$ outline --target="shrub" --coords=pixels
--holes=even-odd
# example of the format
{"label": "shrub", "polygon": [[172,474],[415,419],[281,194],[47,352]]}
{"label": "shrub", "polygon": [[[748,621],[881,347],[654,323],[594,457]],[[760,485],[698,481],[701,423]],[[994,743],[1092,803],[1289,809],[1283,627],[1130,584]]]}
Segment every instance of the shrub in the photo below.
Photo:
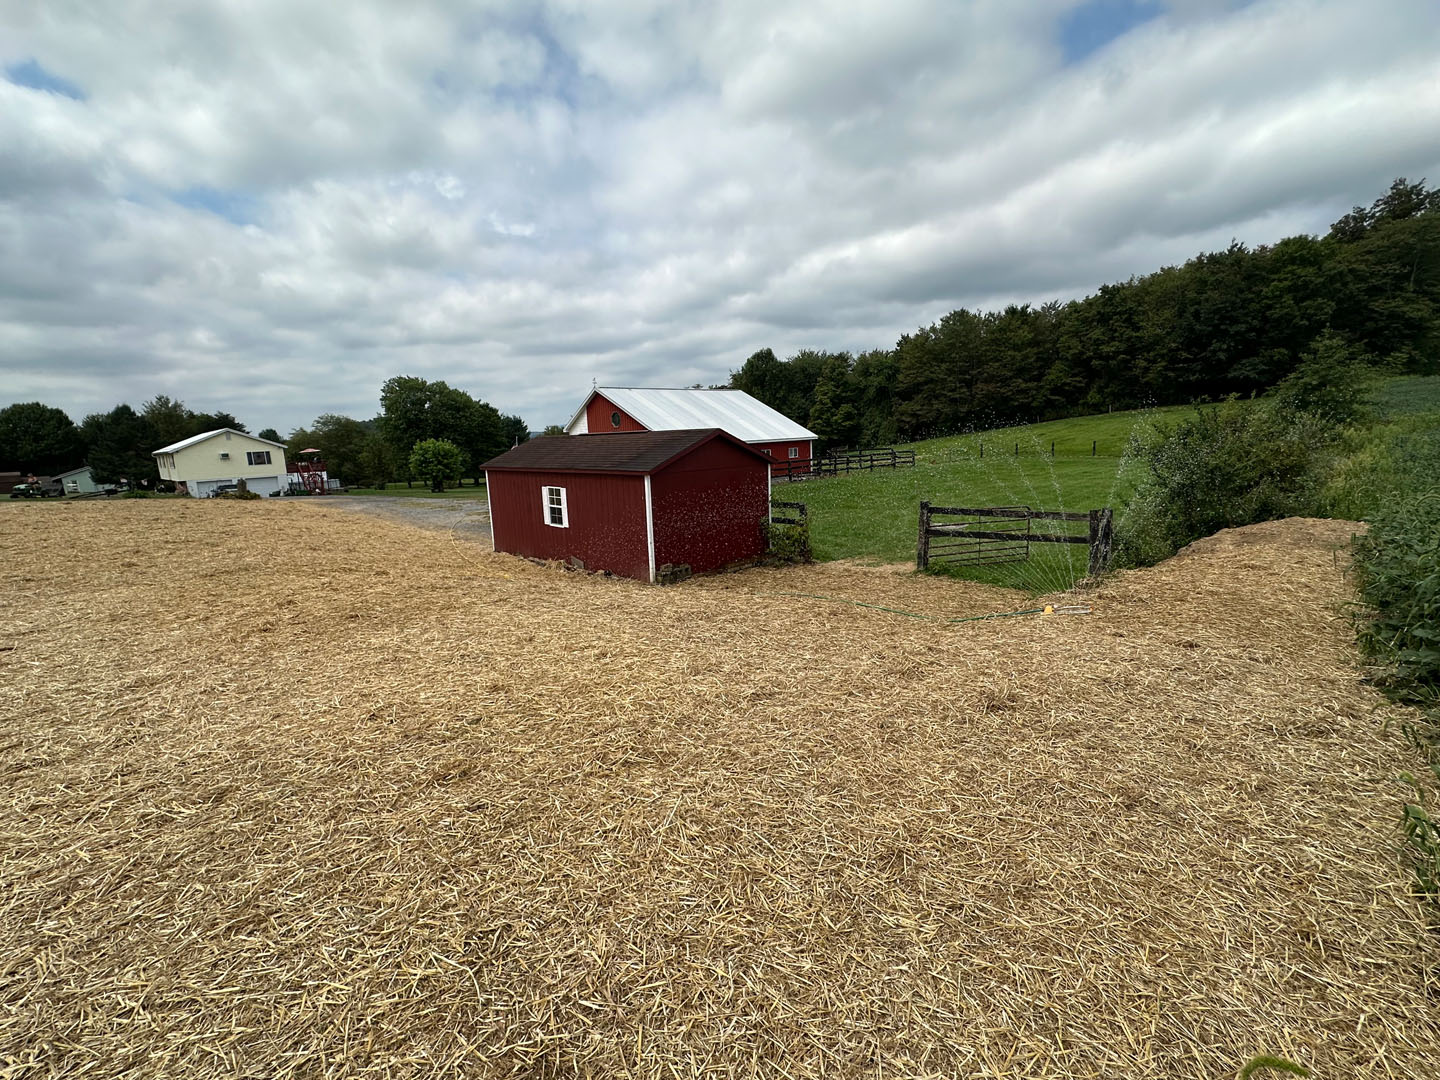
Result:
{"label": "shrub", "polygon": [[808,523],[794,526],[773,524],[768,516],[762,521],[762,527],[765,531],[767,556],[774,561],[793,563],[808,563],[812,561],[812,552],[810,534]]}
{"label": "shrub", "polygon": [[1289,413],[1265,403],[1248,406],[1230,403],[1222,406],[1199,408],[1191,419],[1138,436],[1133,451],[1148,463],[1149,473],[1140,484],[1116,538],[1116,565],[1149,565],[1168,557],[1185,545],[1221,529],[1317,511],[1326,450],[1332,441],[1328,425],[1311,414]]}
{"label": "shrub", "polygon": [[1355,562],[1361,599],[1365,607],[1359,638],[1363,651],[1386,666],[1385,687],[1403,700],[1431,704],[1440,701],[1440,488],[1413,499],[1399,499],[1377,514],[1367,535],[1357,540]]}
{"label": "shrub", "polygon": [[1303,356],[1297,369],[1275,386],[1274,403],[1283,412],[1308,414],[1330,424],[1346,424],[1361,418],[1367,411],[1369,393],[1374,383],[1374,372],[1363,352],[1351,345],[1339,335],[1327,330],[1312,343],[1312,349]]}
{"label": "shrub", "polygon": [[1322,496],[1322,504],[1327,514],[1350,519],[1368,519],[1384,506],[1398,502],[1425,490],[1440,473],[1440,427],[1420,427],[1403,422],[1347,432],[1341,454],[1335,464]]}

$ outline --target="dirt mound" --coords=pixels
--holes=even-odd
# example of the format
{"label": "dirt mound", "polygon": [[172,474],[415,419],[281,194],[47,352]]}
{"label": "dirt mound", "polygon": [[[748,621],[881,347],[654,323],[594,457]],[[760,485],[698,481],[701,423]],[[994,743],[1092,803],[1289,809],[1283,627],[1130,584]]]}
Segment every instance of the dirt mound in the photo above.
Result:
{"label": "dirt mound", "polygon": [[844,567],[746,573],[663,589],[534,566],[444,536],[332,510],[272,501],[0,507],[0,775],[0,1065],[9,1076],[1227,1076],[1255,1053],[1283,1054],[1332,1077],[1420,1077],[1435,1072],[1437,959],[1397,862],[1398,771],[1414,766],[1387,722],[1397,714],[1359,682],[1339,606],[1348,596],[1333,548],[1349,525],[1288,521],[1222,536],[1157,568],[1118,576],[1092,595],[1095,615],[946,623],[788,593],[891,599],[893,607],[947,617],[1013,606],[1014,593]]}

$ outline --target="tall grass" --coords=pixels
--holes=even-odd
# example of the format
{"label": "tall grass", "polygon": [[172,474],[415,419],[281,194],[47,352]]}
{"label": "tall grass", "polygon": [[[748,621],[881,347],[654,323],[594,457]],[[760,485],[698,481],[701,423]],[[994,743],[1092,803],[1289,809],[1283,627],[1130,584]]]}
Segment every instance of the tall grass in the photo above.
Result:
{"label": "tall grass", "polygon": [[1440,823],[1435,792],[1440,791],[1440,377],[1393,379],[1376,393],[1376,423],[1352,440],[1326,492],[1333,506],[1372,519],[1367,534],[1356,541],[1354,565],[1361,603],[1356,633],[1361,650],[1377,665],[1376,681],[1392,698],[1417,710],[1401,727],[1407,739],[1421,755],[1429,775],[1401,774],[1414,800],[1403,803],[1402,818],[1406,860],[1414,875],[1415,890],[1440,926]]}

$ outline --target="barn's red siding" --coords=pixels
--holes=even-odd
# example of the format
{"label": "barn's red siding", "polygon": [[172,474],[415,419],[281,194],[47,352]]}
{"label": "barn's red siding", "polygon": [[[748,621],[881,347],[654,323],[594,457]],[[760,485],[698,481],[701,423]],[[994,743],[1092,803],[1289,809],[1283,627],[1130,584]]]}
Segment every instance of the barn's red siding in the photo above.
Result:
{"label": "barn's red siding", "polygon": [[[649,581],[649,561],[643,476],[495,470],[488,473],[488,495],[496,550],[535,558],[564,560],[573,557],[583,561],[587,570],[603,570]],[[569,528],[557,528],[544,523],[541,488],[547,485],[566,488]]]}
{"label": "barn's red siding", "polygon": [[763,522],[769,515],[768,465],[736,446],[718,437],[655,473],[651,478],[656,565],[686,563],[696,572],[715,570],[734,562],[759,558],[764,552]]}
{"label": "barn's red siding", "polygon": [[[592,434],[600,434],[621,431],[638,431],[649,430],[601,395],[595,394],[587,405],[587,433]],[[620,426],[614,427],[611,416],[618,412],[622,420]]]}
{"label": "barn's red siding", "polygon": [[[780,462],[791,460],[808,460],[812,457],[811,442],[807,440],[796,441],[759,443],[749,444],[759,452],[768,454],[773,460]],[[789,452],[792,447],[798,450],[796,459],[790,459]]]}

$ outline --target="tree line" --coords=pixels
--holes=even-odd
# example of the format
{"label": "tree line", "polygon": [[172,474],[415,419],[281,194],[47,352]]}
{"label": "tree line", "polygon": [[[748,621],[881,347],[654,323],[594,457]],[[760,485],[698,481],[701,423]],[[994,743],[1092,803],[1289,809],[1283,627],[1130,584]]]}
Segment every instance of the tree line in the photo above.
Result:
{"label": "tree line", "polygon": [[1082,300],[1006,306],[1002,311],[954,310],[933,324],[902,335],[893,348],[852,353],[805,349],[782,361],[768,348],[752,354],[729,381],[814,431],[831,446],[871,446],[1116,409],[1217,400],[1265,391],[1294,372],[1326,333],[1341,342],[1354,358],[1377,370],[1414,374],[1434,370],[1440,340],[1440,190],[1400,178],[1369,207],[1354,207],[1322,237],[1300,235],[1252,248],[1240,243],[1143,276],[1108,285]]}
{"label": "tree line", "polygon": [[245,433],[247,428],[228,412],[200,413],[165,395],[157,395],[138,411],[123,402],[107,412],[87,415],[77,426],[63,410],[38,402],[15,403],[0,410],[0,468],[45,476],[89,464],[96,481],[106,484],[127,481],[136,486],[152,486],[158,478],[152,451],[208,430],[228,427]]}
{"label": "tree line", "polygon": [[[458,447],[459,471],[475,476],[485,461],[530,435],[521,417],[502,414],[491,405],[443,382],[397,375],[382,386],[380,415],[366,421],[329,413],[283,437],[273,428],[261,429],[256,436],[285,444],[290,461],[303,449],[318,449],[331,474],[351,486],[375,486],[411,478],[410,457],[416,442],[441,439]],[[61,409],[38,402],[17,403],[0,410],[0,468],[45,476],[88,464],[97,482],[153,486],[158,480],[153,451],[205,431],[227,428],[248,433],[247,427],[229,412],[200,413],[165,395],[157,395],[138,410],[123,402],[108,412],[88,415],[78,425]]]}

